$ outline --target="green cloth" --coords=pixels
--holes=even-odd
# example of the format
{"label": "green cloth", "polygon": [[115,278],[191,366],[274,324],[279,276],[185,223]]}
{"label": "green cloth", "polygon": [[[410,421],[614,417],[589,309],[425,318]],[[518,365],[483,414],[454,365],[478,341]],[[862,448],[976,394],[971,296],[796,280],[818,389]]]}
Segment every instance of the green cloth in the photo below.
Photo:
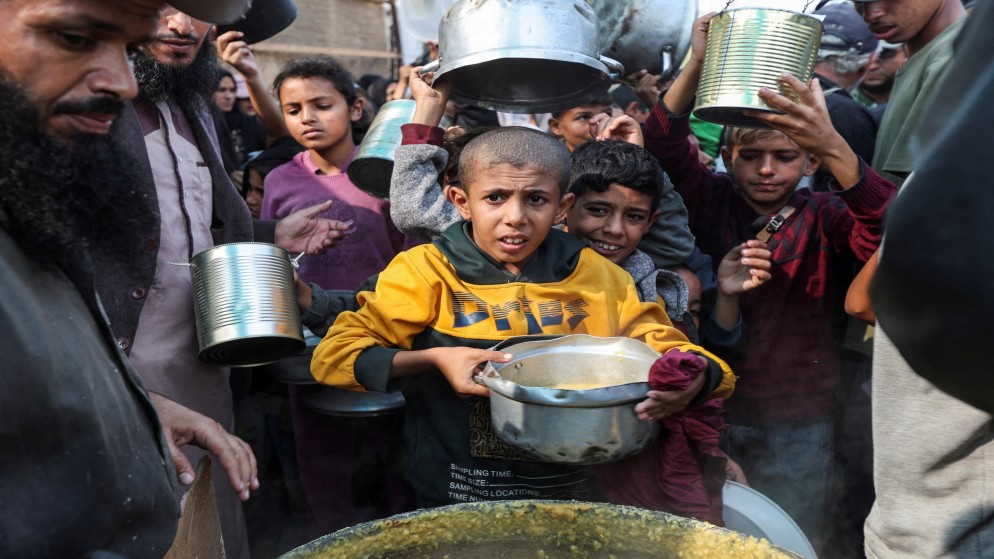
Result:
{"label": "green cloth", "polygon": [[719,157],[719,151],[723,126],[718,124],[701,120],[692,114],[690,117],[690,124],[692,132],[697,138],[700,144],[699,149],[716,159]]}
{"label": "green cloth", "polygon": [[966,17],[951,25],[918,52],[914,54],[898,72],[886,112],[877,135],[874,160],[872,166],[881,175],[900,186],[915,166],[917,150],[911,140],[940,86],[953,57],[953,43],[960,31]]}

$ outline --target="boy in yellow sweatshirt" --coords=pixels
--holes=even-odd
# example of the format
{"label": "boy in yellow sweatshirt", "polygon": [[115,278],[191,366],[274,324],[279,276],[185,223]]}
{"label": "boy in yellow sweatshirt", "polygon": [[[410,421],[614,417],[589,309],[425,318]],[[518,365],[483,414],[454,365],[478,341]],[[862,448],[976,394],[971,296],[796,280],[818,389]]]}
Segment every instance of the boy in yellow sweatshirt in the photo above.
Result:
{"label": "boy in yellow sweatshirt", "polygon": [[406,408],[406,438],[411,480],[422,508],[465,501],[529,498],[564,499],[596,499],[585,467],[534,462],[502,443],[490,429],[488,390],[474,383],[471,376],[487,361],[508,362],[511,355],[486,349],[509,337],[528,335],[579,334],[632,337],[663,353],[675,349],[694,353],[708,365],[686,391],[651,391],[635,411],[645,420],[657,419],[709,398],[729,396],[735,383],[731,370],[722,361],[690,342],[671,323],[658,303],[641,303],[631,276],[568,234],[552,228],[567,212],[574,197],[564,191],[571,171],[568,152],[550,136],[532,129],[509,127],[488,132],[466,145],[460,161],[460,188],[450,189],[450,196],[465,221],[450,226],[435,242],[400,253],[375,280],[375,289],[358,293],[359,311],[342,313],[313,354],[312,373],[323,384],[356,390],[385,390],[390,379],[403,379]]}

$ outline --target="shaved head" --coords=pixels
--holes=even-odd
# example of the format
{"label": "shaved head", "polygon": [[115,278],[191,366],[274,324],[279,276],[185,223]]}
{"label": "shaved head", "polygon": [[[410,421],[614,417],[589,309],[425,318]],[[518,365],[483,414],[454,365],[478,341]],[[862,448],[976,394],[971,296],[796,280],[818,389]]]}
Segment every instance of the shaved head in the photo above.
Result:
{"label": "shaved head", "polygon": [[560,187],[560,194],[564,193],[571,174],[570,154],[563,145],[550,135],[530,128],[520,127],[504,127],[483,134],[469,142],[461,154],[459,164],[459,179],[464,188],[468,188],[488,170],[499,165],[508,164],[517,168],[534,167],[546,172],[553,178]]}

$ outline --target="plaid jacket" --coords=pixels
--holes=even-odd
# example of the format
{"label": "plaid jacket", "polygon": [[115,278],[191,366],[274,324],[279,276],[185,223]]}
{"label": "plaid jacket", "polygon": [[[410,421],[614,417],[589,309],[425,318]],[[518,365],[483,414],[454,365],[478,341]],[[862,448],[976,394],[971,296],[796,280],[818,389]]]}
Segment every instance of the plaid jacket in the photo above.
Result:
{"label": "plaid jacket", "polygon": [[[780,421],[823,418],[831,412],[833,391],[839,383],[840,368],[832,328],[833,315],[841,308],[838,293],[847,286],[838,279],[849,272],[853,257],[863,262],[873,254],[881,240],[885,208],[897,189],[862,162],[862,178],[856,186],[842,192],[833,181],[834,192],[796,191],[788,201],[796,210],[768,243],[772,252],[773,277],[768,284],[741,296],[741,310],[745,325],[745,347],[739,362],[731,363],[739,378],[735,395],[725,403],[731,423],[758,424]],[[644,127],[646,147],[657,157],[687,205],[692,230],[702,251],[710,255],[716,266],[732,247],[754,237],[772,215],[760,215],[745,202],[729,174],[712,172],[699,163],[694,146],[687,140],[690,130],[688,119],[670,115],[657,103]]]}

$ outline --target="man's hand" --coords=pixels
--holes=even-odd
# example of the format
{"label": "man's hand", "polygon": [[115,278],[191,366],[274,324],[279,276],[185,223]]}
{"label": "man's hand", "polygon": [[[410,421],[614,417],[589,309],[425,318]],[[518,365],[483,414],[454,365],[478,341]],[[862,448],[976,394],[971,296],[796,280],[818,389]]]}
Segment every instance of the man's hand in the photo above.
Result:
{"label": "man's hand", "polygon": [[738,245],[728,252],[719,264],[717,272],[717,278],[718,288],[721,293],[727,295],[739,295],[760,286],[770,280],[772,276],[770,272],[772,265],[770,260],[771,254],[766,243],[756,240],[749,240]]}
{"label": "man's hand", "polygon": [[590,119],[589,123],[591,127],[591,136],[597,140],[606,140],[611,139],[623,141],[644,147],[644,143],[642,131],[640,125],[631,117],[627,115],[621,115],[613,118],[605,113],[599,113]]}
{"label": "man's hand", "polygon": [[252,451],[247,443],[225,431],[221,425],[209,418],[155,393],[149,393],[150,399],[159,417],[179,481],[184,485],[190,485],[195,479],[195,469],[178,447],[188,444],[192,444],[206,450],[217,457],[228,475],[230,484],[243,502],[250,497],[250,490],[257,490],[259,486],[256,460]]}
{"label": "man's hand", "polygon": [[707,375],[702,373],[693,379],[687,389],[683,390],[665,391],[650,390],[647,394],[647,399],[636,405],[635,410],[639,418],[643,420],[656,420],[683,411],[704,386]]}
{"label": "man's hand", "polygon": [[247,79],[253,78],[258,75],[258,66],[253,52],[246,41],[241,40],[245,35],[239,31],[229,31],[217,37],[217,50],[220,57],[226,62],[232,66]]}
{"label": "man's hand", "polygon": [[440,347],[430,349],[432,361],[437,369],[441,371],[454,390],[461,397],[476,396],[489,397],[489,389],[475,382],[472,377],[481,371],[487,361],[502,363],[510,361],[513,356],[504,352],[464,347]]}
{"label": "man's hand", "polygon": [[293,253],[321,254],[336,244],[352,226],[352,222],[345,222],[318,217],[321,213],[329,209],[333,203],[332,199],[322,203],[299,210],[282,219],[277,223],[275,233],[275,243]]}

